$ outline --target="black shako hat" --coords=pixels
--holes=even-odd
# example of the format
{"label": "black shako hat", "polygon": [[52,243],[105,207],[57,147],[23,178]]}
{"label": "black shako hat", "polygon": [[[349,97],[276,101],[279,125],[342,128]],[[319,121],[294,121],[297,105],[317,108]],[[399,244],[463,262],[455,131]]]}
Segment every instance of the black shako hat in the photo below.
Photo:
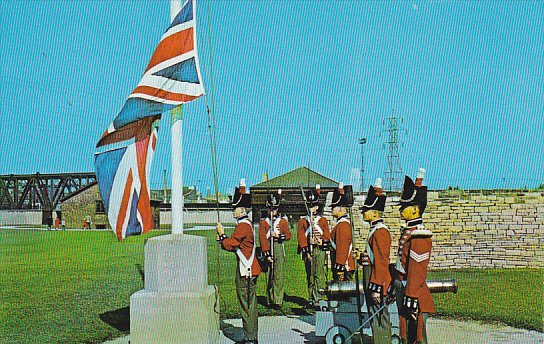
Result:
{"label": "black shako hat", "polygon": [[386,201],[386,196],[383,191],[381,184],[382,179],[377,177],[376,181],[375,186],[371,185],[367,193],[367,196],[363,205],[360,209],[363,213],[369,210],[375,210],[383,212],[385,207]]}
{"label": "black shako hat", "polygon": [[400,209],[401,211],[407,207],[414,205],[418,205],[420,210],[421,216],[426,208],[427,202],[427,186],[417,186],[409,176],[405,176],[404,184],[401,197],[399,201]]}
{"label": "black shako hat", "polygon": [[319,206],[321,203],[319,199],[319,195],[316,190],[307,190],[306,192],[305,190],[306,202],[309,207]]}
{"label": "black shako hat", "polygon": [[232,200],[231,205],[233,209],[240,207],[249,208],[251,207],[251,194],[247,193],[246,188],[245,179],[241,179],[239,187],[236,187],[234,193]]}
{"label": "black shako hat", "polygon": [[338,189],[335,189],[333,195],[331,204],[331,208],[338,207],[347,207],[351,206],[351,205],[345,192],[343,183],[340,183]]}
{"label": "black shako hat", "polygon": [[282,190],[278,189],[276,193],[272,193],[267,195],[266,203],[266,207],[274,209],[278,209],[280,206],[282,199]]}

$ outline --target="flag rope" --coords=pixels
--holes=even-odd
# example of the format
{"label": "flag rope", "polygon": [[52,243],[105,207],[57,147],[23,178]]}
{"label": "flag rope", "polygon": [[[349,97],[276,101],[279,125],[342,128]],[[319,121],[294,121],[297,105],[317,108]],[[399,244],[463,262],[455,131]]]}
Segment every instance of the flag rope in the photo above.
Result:
{"label": "flag rope", "polygon": [[[213,62],[213,55],[211,29],[211,10],[210,1],[208,1],[208,36],[210,79],[210,96],[211,108],[208,99],[208,95],[204,95],[205,101],[206,111],[208,115],[208,125],[209,141],[211,153],[211,158],[214,182],[216,207],[217,222],[220,222],[218,180],[217,148],[216,132],[217,126],[215,116],[215,98],[214,85]],[[216,281],[217,285],[216,290],[218,296],[219,302],[216,302],[216,306],[222,301],[224,310],[226,306],[225,301],[221,296],[219,289],[221,274],[221,262],[220,255],[221,247],[217,244],[216,257]],[[215,312],[219,314],[219,310],[215,307]]]}

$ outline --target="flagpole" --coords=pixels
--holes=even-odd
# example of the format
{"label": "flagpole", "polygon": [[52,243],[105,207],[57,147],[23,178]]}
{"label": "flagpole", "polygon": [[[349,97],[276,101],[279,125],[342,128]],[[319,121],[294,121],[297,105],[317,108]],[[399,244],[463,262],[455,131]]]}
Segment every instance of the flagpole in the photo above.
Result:
{"label": "flagpole", "polygon": [[[171,147],[172,180],[171,195],[172,234],[183,234],[183,206],[184,202],[183,195],[183,171],[182,156],[183,152],[182,145],[182,104],[170,111],[172,124],[171,129],[172,140]],[[177,14],[181,10],[182,6],[181,0],[170,0],[170,22],[172,22]]]}
{"label": "flagpole", "polygon": [[[130,342],[134,344],[161,343],[184,343],[207,344],[217,343],[220,339],[220,331],[219,312],[214,308],[218,301],[216,288],[208,284],[207,240],[201,236],[183,234],[182,122],[182,105],[170,110],[172,142],[171,149],[172,179],[171,191],[172,215],[172,234],[157,236],[148,239],[144,245],[145,265],[145,274],[144,289],[132,294],[130,298]],[[183,4],[187,4],[187,11],[193,10],[193,21],[191,22],[190,13],[181,20],[173,31],[187,26],[195,28],[196,15],[195,0],[183,0]],[[182,8],[182,2],[178,0],[170,0],[170,16],[172,21]],[[194,50],[198,76],[200,81],[195,44]],[[174,43],[169,41],[168,48]],[[196,45],[196,34],[193,39]]]}

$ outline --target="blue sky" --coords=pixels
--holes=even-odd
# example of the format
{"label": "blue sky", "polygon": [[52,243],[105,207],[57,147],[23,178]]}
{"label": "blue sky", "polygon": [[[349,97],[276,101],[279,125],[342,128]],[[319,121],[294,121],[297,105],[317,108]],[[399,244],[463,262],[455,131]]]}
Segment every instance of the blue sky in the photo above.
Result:
{"label": "blue sky", "polygon": [[[366,185],[377,177],[384,177],[387,166],[383,119],[394,113],[404,118],[399,160],[404,173],[414,176],[419,166],[427,168],[426,184],[432,189],[459,186],[464,188],[533,187],[544,182],[544,113],[544,56],[544,6],[542,2],[417,2],[201,1],[197,1],[197,31],[202,73],[207,93],[211,93],[210,71],[213,64],[220,190],[232,189],[239,178],[245,177],[251,185],[260,181],[263,173],[275,176],[304,165],[338,181],[350,182],[351,170],[361,168],[361,150],[357,140],[364,135],[368,141],[364,148]],[[1,36],[0,121],[1,129],[0,174],[93,171],[93,147],[138,82],[169,20],[169,1],[1,1],[0,6]],[[184,107],[184,180],[205,190],[213,184],[205,102],[202,98]],[[164,168],[169,172],[170,140],[168,116],[163,116],[151,179],[152,188],[162,188]]]}

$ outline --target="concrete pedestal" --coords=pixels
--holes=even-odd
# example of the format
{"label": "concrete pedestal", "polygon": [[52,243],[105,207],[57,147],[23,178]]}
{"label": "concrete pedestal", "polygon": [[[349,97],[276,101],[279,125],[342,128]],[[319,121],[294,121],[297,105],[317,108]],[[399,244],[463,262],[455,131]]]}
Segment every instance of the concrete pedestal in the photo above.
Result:
{"label": "concrete pedestal", "polygon": [[145,276],[144,289],[133,294],[130,299],[131,344],[148,343],[197,343],[208,344],[217,342],[220,334],[218,309],[213,309],[216,305],[216,298],[215,287],[207,285],[207,255],[206,238],[188,235],[172,234],[152,238],[148,240],[145,246]]}

